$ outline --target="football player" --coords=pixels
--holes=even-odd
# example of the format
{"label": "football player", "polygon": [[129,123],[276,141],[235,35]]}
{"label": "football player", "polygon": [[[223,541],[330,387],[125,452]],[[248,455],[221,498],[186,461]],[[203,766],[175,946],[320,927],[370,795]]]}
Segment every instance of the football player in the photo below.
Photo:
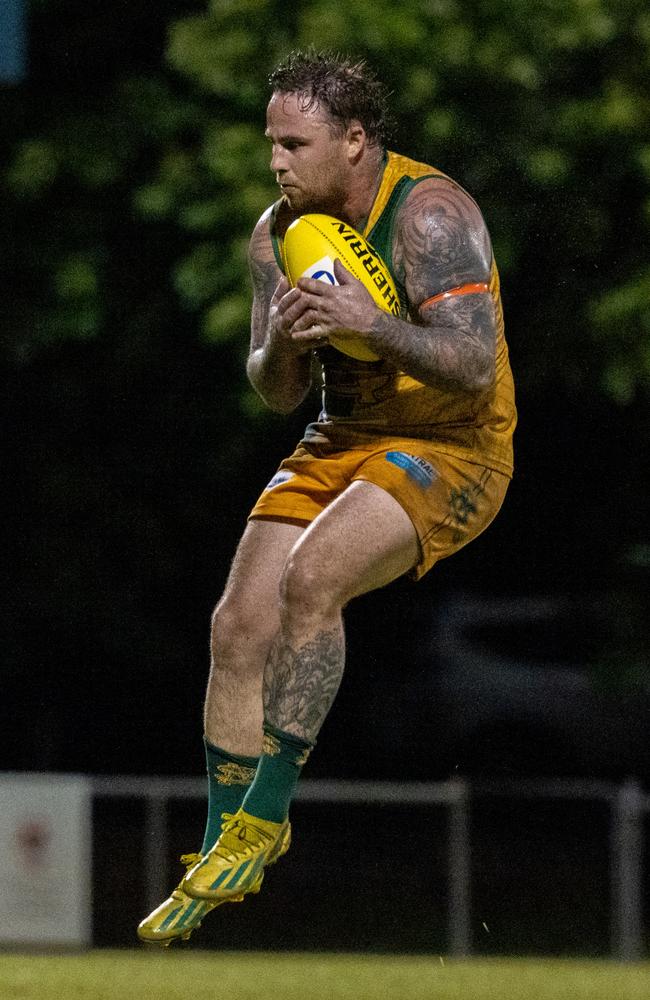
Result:
{"label": "football player", "polygon": [[[477,204],[461,186],[435,168],[387,150],[385,89],[364,63],[311,51],[292,53],[272,74],[265,130],[280,197],[260,218],[250,241],[250,268],[254,292],[248,376],[269,408],[287,414],[303,402],[310,388],[315,354],[322,372],[322,409],[290,457],[283,461],[251,512],[212,622],[212,662],[205,705],[205,743],[208,773],[208,819],[200,852],[183,858],[189,869],[176,891],[138,926],[141,939],[165,943],[190,933],[211,909],[259,890],[266,867],[289,849],[289,807],[298,780],[341,682],[345,658],[342,610],[350,600],[409,573],[415,580],[480,534],[500,510],[512,473],[512,439],[516,415],[497,273],[488,231]],[[282,272],[282,238],[292,220],[311,212],[330,214],[360,232],[387,263],[400,297],[399,316],[379,308],[361,282],[335,261],[336,285],[303,277],[292,289]],[[379,360],[362,362],[345,353],[345,338],[361,340]],[[329,344],[333,334],[343,351]]]}

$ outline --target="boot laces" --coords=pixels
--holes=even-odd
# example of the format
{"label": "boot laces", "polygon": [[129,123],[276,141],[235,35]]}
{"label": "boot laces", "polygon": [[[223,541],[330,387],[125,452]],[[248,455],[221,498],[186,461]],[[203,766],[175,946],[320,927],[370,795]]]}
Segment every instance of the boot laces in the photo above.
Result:
{"label": "boot laces", "polygon": [[228,814],[222,814],[226,821],[223,826],[221,835],[212,852],[219,857],[232,863],[236,861],[243,854],[249,854],[260,849],[265,849],[274,841],[273,836],[266,831],[252,823]]}
{"label": "boot laces", "polygon": [[181,864],[185,866],[188,870],[195,865],[202,859],[203,855],[200,853],[188,853],[180,856],[180,860]]}
{"label": "boot laces", "polygon": [[[180,855],[180,863],[185,866],[188,871],[202,860],[204,856],[201,852],[197,852]],[[225,822],[222,825],[222,830],[233,820],[234,814],[225,812],[222,814],[222,818]]]}

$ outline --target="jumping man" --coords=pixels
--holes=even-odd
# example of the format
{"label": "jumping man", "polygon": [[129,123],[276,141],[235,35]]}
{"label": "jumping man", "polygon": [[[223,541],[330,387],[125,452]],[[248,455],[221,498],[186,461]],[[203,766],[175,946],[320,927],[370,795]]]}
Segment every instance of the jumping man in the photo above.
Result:
{"label": "jumping man", "polygon": [[[344,666],[343,609],[350,600],[409,573],[415,580],[477,536],[498,513],[512,475],[512,437],[516,421],[513,384],[504,334],[498,275],[486,226],[474,200],[455,182],[435,168],[386,150],[385,90],[366,66],[328,53],[293,53],[271,74],[266,133],[281,197],[260,218],[250,241],[250,267],[254,292],[248,376],[269,408],[289,414],[309,392],[315,354],[322,373],[323,408],[291,456],[283,461],[251,512],[212,622],[212,663],[205,706],[205,742],[209,781],[207,826],[200,853],[183,857],[188,870],[180,885],[137,929],[142,940],[164,942],[189,935],[213,907],[258,891],[266,868],[289,848],[289,807],[300,773],[339,688]],[[305,278],[292,290],[282,272],[281,242],[289,223],[308,211],[331,214],[362,233],[388,264],[400,296],[401,316],[392,316],[376,306],[364,286],[336,261],[338,287]],[[361,337],[381,360],[357,361],[328,344],[331,335]]]}

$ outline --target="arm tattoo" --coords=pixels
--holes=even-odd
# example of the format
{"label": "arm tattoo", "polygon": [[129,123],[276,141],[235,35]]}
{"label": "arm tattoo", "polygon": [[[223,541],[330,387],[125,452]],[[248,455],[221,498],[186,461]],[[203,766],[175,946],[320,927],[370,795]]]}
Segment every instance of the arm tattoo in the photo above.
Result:
{"label": "arm tattoo", "polygon": [[398,320],[386,313],[379,314],[373,323],[372,330],[376,335],[381,355],[418,381],[442,390],[479,390],[491,387],[494,375],[495,351],[494,303],[488,294],[481,293],[464,296],[436,304],[427,310],[423,326]]}
{"label": "arm tattoo", "polygon": [[311,641],[297,649],[290,648],[278,634],[269,654],[264,672],[264,701],[265,717],[271,724],[284,731],[296,735],[309,742],[314,742],[339,688],[344,668],[344,642],[339,629],[332,632],[321,632]]}
{"label": "arm tattoo", "polygon": [[477,206],[463,190],[447,180],[435,180],[422,183],[416,187],[402,210],[396,249],[396,265],[404,271],[410,301],[416,306],[436,293],[465,283],[490,280],[491,247],[488,234]]}
{"label": "arm tattoo", "polygon": [[439,300],[419,313],[420,304],[441,292],[469,283],[490,283],[491,247],[488,234],[477,206],[463,190],[444,178],[419,183],[405,203],[399,218],[393,257],[396,271],[406,287],[413,321],[421,328],[380,315],[372,326],[381,354],[420,381],[438,388],[480,390],[490,387],[493,379],[496,335],[495,312],[491,295],[481,292]]}
{"label": "arm tattoo", "polygon": [[251,320],[251,348],[254,349],[260,346],[264,341],[268,319],[269,306],[279,279],[277,266],[275,262],[255,260],[252,256],[249,261],[251,277],[254,290],[254,296]]}
{"label": "arm tattoo", "polygon": [[274,292],[281,275],[273,254],[271,242],[265,227],[258,223],[250,241],[249,254],[249,266],[254,295],[252,315],[252,349],[259,347],[264,341],[268,319],[269,306]]}
{"label": "arm tattoo", "polygon": [[254,295],[251,317],[251,335],[247,371],[250,382],[269,407],[280,412],[290,412],[300,404],[308,392],[311,382],[311,360],[308,355],[298,356],[276,340],[274,345],[270,336],[270,309],[275,291],[282,276],[274,255],[267,221],[263,215],[254,232],[249,245],[249,266]]}

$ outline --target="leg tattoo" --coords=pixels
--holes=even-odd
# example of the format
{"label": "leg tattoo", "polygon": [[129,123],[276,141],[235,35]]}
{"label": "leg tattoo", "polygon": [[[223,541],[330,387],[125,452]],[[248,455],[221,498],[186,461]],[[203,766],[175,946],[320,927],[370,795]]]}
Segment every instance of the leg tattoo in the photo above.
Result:
{"label": "leg tattoo", "polygon": [[345,652],[342,628],[337,628],[332,631],[321,631],[314,639],[295,649],[284,642],[280,632],[271,648],[264,672],[264,706],[266,719],[279,729],[297,736],[309,742],[315,742],[316,737],[337,693],[343,673]]}

